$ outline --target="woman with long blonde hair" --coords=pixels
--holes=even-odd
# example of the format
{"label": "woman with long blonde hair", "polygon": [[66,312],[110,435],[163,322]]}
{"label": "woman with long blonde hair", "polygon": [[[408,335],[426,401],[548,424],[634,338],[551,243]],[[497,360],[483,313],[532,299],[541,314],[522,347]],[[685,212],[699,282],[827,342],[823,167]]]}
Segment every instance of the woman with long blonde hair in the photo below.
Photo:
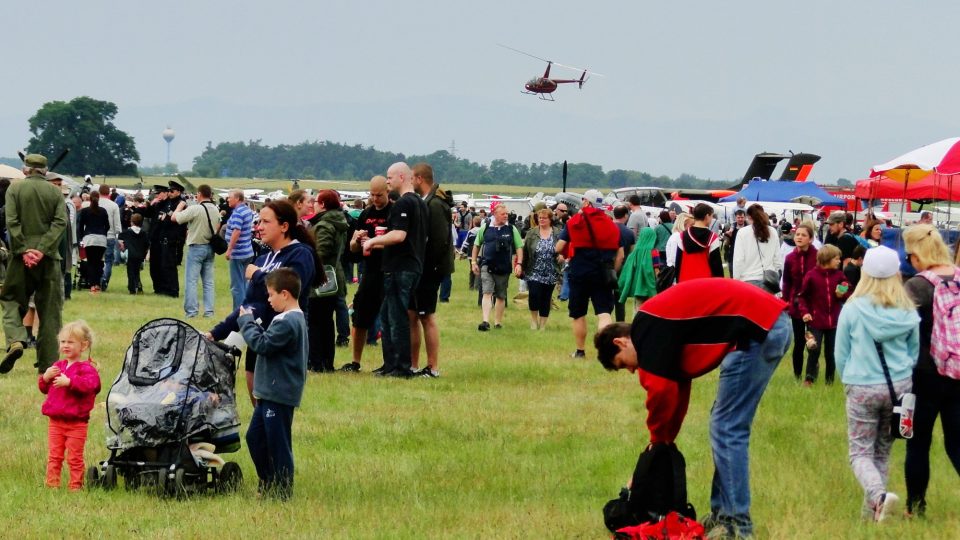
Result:
{"label": "woman with long blonde hair", "polygon": [[906,282],[905,289],[915,304],[920,317],[920,349],[918,362],[913,372],[913,392],[916,396],[916,407],[914,415],[914,437],[907,441],[905,468],[908,513],[923,515],[926,509],[926,492],[930,476],[930,464],[929,455],[935,421],[940,416],[946,451],[956,471],[960,474],[960,381],[940,374],[930,352],[932,332],[935,319],[933,300],[936,282],[960,279],[960,272],[939,232],[928,223],[908,227],[903,234],[904,246],[909,262],[919,273]]}

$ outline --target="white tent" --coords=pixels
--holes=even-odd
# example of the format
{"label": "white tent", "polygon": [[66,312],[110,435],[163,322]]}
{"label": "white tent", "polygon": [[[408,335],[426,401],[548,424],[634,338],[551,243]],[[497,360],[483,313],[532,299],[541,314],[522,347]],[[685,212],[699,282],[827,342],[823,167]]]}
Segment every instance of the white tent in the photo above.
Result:
{"label": "white tent", "polygon": [[0,164],[0,178],[17,179],[23,179],[24,175],[21,170],[5,164]]}

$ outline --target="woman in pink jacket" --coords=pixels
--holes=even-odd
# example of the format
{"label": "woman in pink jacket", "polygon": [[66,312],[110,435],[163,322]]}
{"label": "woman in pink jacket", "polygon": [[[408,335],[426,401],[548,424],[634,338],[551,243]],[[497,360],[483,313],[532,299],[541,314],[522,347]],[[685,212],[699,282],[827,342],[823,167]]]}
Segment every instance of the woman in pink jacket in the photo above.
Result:
{"label": "woman in pink jacket", "polygon": [[90,358],[82,356],[84,352],[89,353],[92,345],[92,332],[83,320],[65,324],[59,334],[59,347],[63,357],[39,376],[38,384],[41,392],[48,395],[42,406],[42,413],[49,417],[48,440],[48,455],[46,485],[55,488],[60,486],[65,450],[69,469],[69,490],[78,490],[82,488],[84,475],[84,460],[83,455],[90,412],[93,408],[95,397],[102,387],[96,367]]}
{"label": "woman in pink jacket", "polygon": [[[810,222],[804,222],[797,226],[793,240],[796,247],[785,257],[783,277],[782,299],[788,303],[788,313],[791,318],[794,337],[792,357],[794,374],[798,382],[802,376],[803,362],[803,354],[806,347],[806,326],[799,308],[799,301],[801,288],[805,276],[816,267],[818,250],[812,243],[814,236],[814,225]],[[808,356],[808,365],[814,361],[814,351],[809,351]]]}

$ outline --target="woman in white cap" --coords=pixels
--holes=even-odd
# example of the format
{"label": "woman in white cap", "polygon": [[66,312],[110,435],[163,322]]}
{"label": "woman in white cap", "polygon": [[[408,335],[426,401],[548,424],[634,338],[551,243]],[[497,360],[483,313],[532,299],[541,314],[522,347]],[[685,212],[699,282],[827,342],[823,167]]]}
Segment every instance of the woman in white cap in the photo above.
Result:
{"label": "woman in white cap", "polygon": [[848,425],[849,459],[854,474],[864,491],[862,517],[882,521],[898,509],[899,496],[887,491],[889,461],[893,438],[890,428],[893,409],[892,392],[898,396],[911,391],[913,369],[919,353],[919,317],[913,302],[906,293],[899,274],[900,258],[895,250],[882,246],[867,251],[862,269],[861,281],[841,312],[838,324],[835,351],[837,367],[846,391],[846,409]]}

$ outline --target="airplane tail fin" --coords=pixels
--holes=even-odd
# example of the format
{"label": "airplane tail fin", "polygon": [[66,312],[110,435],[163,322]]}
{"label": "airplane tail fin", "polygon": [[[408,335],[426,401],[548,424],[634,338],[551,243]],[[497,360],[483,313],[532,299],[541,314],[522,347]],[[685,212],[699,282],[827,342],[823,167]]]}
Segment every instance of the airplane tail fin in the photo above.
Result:
{"label": "airplane tail fin", "polygon": [[755,155],[741,181],[727,189],[738,191],[753,178],[769,179],[778,163],[791,156],[782,154],[767,152],[763,152]]}
{"label": "airplane tail fin", "polygon": [[821,157],[817,155],[806,153],[800,153],[792,155],[781,176],[780,180],[793,181],[806,181],[815,163],[819,161]]}

